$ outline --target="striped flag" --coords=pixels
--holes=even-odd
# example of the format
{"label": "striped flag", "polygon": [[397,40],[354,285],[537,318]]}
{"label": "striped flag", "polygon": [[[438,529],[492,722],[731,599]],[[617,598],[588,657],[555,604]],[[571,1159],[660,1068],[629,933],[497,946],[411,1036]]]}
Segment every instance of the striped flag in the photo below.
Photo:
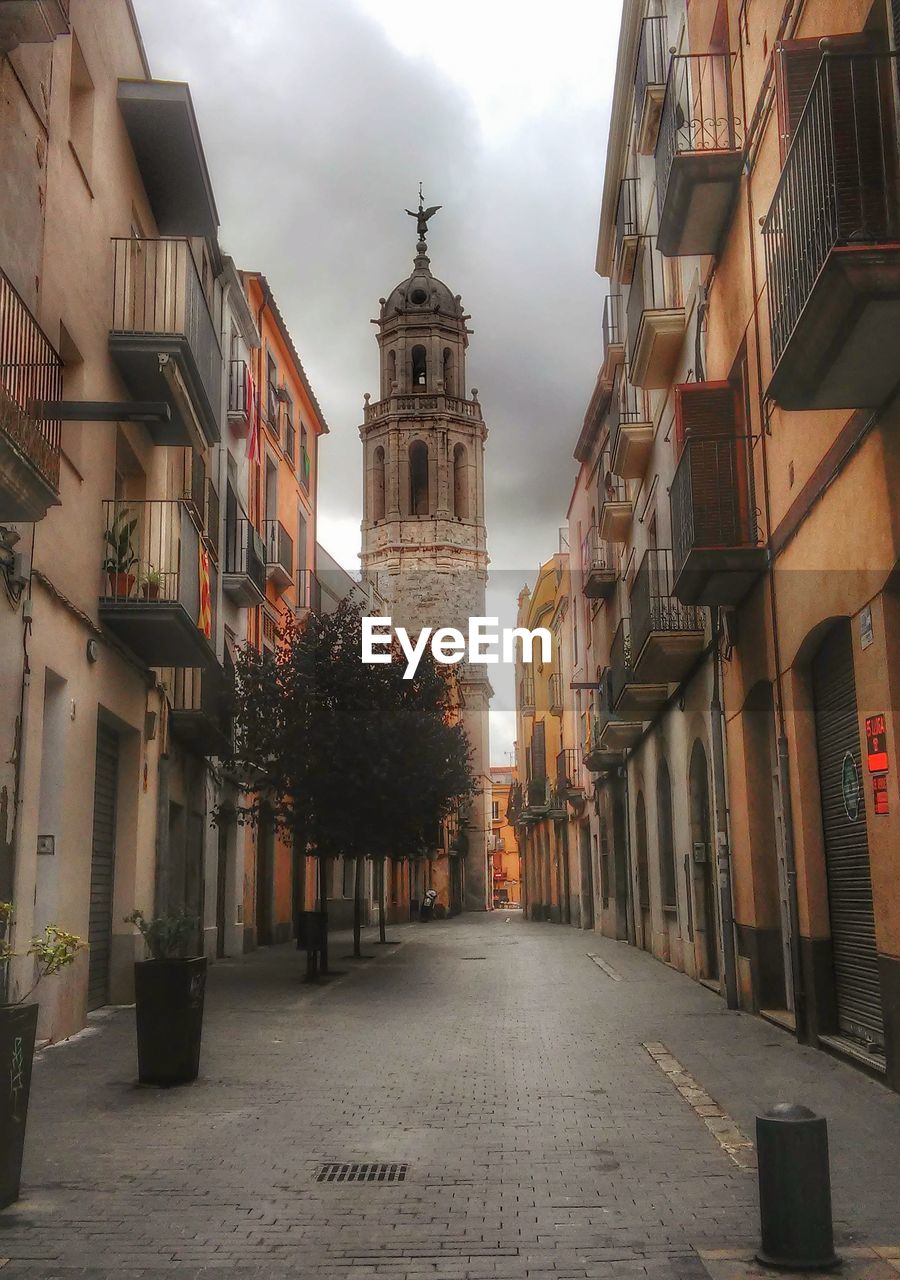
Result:
{"label": "striped flag", "polygon": [[199,547],[199,604],[198,627],[208,640],[212,640],[212,620],[209,553],[202,540]]}

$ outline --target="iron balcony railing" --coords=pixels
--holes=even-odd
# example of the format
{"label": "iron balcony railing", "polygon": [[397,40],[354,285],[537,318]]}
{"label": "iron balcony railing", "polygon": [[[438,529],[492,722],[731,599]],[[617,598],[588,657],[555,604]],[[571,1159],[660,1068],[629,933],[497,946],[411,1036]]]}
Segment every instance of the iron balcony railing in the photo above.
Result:
{"label": "iron balcony railing", "polygon": [[62,360],[5,274],[0,269],[0,429],[55,491],[59,488],[61,425],[59,421],[42,420],[35,417],[35,406],[44,402],[59,402],[62,397]]}
{"label": "iron balcony railing", "polygon": [[564,748],[557,754],[556,771],[556,779],[557,787],[562,791],[578,789],[581,785],[580,778],[581,769],[580,754],[578,748]]}
{"label": "iron balcony railing", "polygon": [[550,780],[545,776],[529,779],[526,783],[526,807],[531,810],[545,810],[550,807],[551,793]]}
{"label": "iron balcony railing", "polygon": [[621,345],[624,340],[622,321],[622,298],[620,294],[609,294],[605,300],[603,312],[602,327],[604,364],[608,358],[610,347]]}
{"label": "iron balcony railing", "polygon": [[533,674],[529,673],[521,678],[519,688],[519,704],[522,709],[533,711],[535,707],[535,690]]}
{"label": "iron balcony railing", "polygon": [[561,713],[564,707],[563,677],[559,672],[551,674],[549,681],[549,703],[551,710],[557,713]]}
{"label": "iron balcony railing", "polygon": [[703,630],[703,611],[695,606],[682,604],[673,594],[674,573],[672,551],[668,549],[651,548],[646,551],[635,577],[630,594],[632,651],[633,659],[638,659],[649,636],[654,632],[671,633],[697,632]]}
{"label": "iron balcony railing", "polygon": [[623,617],[618,624],[610,649],[609,682],[611,703],[615,706],[626,687],[633,680],[632,659],[631,618]]}
{"label": "iron balcony railing", "polygon": [[223,362],[216,324],[203,286],[190,241],[182,238],[132,238],[114,238],[114,289],[112,330],[117,333],[153,336],[181,337],[186,340],[211,410],[215,415],[221,412],[221,385]]}
{"label": "iron balcony railing", "polygon": [[883,55],[826,51],[797,125],[763,229],[766,258],[773,365],[777,366],[828,256],[836,247],[896,241],[900,236],[900,204],[897,187],[897,158],[891,121],[893,82],[899,54]]}
{"label": "iron balcony railing", "polygon": [[277,566],[284,570],[285,574],[289,577],[293,577],[293,541],[290,535],[282,523],[275,519],[264,521],[263,534],[266,550],[266,566]]}
{"label": "iron balcony railing", "polygon": [[656,151],[657,194],[658,210],[661,216],[675,156],[687,153],[738,150],[743,142],[741,120],[735,115],[732,79],[734,54],[709,54],[675,55],[670,62]]}
{"label": "iron balcony railing", "polygon": [[609,458],[615,457],[619,434],[623,426],[648,422],[646,395],[643,389],[634,387],[629,380],[629,369],[627,364],[622,367],[611,398],[609,414]]}
{"label": "iron balcony railing", "polygon": [[240,518],[226,526],[224,574],[248,577],[261,594],[265,595],[266,571],[266,554],[265,545],[260,535],[248,518]]}
{"label": "iron balcony railing", "polygon": [[638,179],[633,177],[625,177],[620,183],[616,212],[616,251],[617,257],[621,252],[624,239],[636,236],[639,232],[638,216],[638,200],[639,196]]}
{"label": "iron balcony railing", "polygon": [[663,86],[666,82],[667,66],[669,55],[667,44],[667,30],[666,19],[664,15],[645,18],[642,24],[635,71],[635,124],[639,129],[647,90],[652,86]]}
{"label": "iron balcony railing", "polygon": [[251,411],[249,386],[248,367],[246,362],[242,359],[234,359],[229,361],[228,372],[229,381],[228,386],[228,412],[230,416],[239,417],[248,417]]}
{"label": "iron balcony railing", "polygon": [[584,538],[582,544],[582,572],[585,579],[593,573],[611,571],[615,569],[613,553],[609,545],[600,538],[597,526],[591,526]]}
{"label": "iron balcony railing", "polygon": [[738,548],[758,546],[759,537],[752,467],[750,463],[750,437],[729,437],[715,438],[688,438],[674,477],[671,492],[674,573],[677,578],[692,549]]}
{"label": "iron balcony railing", "polygon": [[601,457],[597,473],[598,493],[598,499],[601,512],[603,507],[610,504],[623,503],[628,501],[627,481],[611,472],[611,454],[610,450],[605,450]]}
{"label": "iron balcony railing", "polygon": [[655,237],[641,236],[637,251],[634,272],[628,297],[627,310],[627,357],[629,364],[633,364],[643,315],[648,312],[672,310],[680,306],[676,272],[667,273],[664,259],[657,249]]}
{"label": "iron balcony railing", "polygon": [[200,529],[192,504],[183,500],[122,500],[104,501],[104,543],[100,597],[107,601],[136,604],[180,603],[194,621],[200,623],[201,594],[208,587],[210,617],[215,603],[213,566],[204,569],[200,555]]}
{"label": "iron balcony railing", "polygon": [[176,714],[185,713],[205,718],[212,732],[212,739],[206,745],[216,749],[217,753],[226,750],[232,740],[233,723],[224,673],[217,666],[204,669],[185,667],[167,669],[164,673],[164,682],[167,688],[172,709]]}
{"label": "iron balcony railing", "polygon": [[284,449],[285,456],[292,466],[296,463],[296,429],[292,423],[286,422],[285,430]]}

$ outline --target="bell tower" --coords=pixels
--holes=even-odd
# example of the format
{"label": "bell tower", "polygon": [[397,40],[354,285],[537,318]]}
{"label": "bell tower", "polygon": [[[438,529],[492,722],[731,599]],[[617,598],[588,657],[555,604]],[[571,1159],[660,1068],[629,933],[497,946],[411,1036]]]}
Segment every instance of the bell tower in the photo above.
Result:
{"label": "bell tower", "polygon": [[[432,274],[426,240],[428,222],[441,206],[425,209],[420,190],[420,207],[415,213],[418,234],[413,272],[380,301],[380,315],[376,321],[380,360],[380,399],[365,398],[364,422],[360,429],[364,452],[364,515],[362,527],[362,569],[383,597],[394,623],[416,633],[423,627],[455,627],[466,634],[470,616],[484,616],[488,561],[484,512],[484,449],[487,433],[476,389],[467,393],[466,360],[470,332],[460,296]],[[468,910],[485,910],[490,886],[487,874],[487,834],[490,830],[489,703],[492,692],[484,666],[457,666],[464,724],[472,750],[472,761],[479,788],[466,823],[468,851],[465,857],[465,902]]]}

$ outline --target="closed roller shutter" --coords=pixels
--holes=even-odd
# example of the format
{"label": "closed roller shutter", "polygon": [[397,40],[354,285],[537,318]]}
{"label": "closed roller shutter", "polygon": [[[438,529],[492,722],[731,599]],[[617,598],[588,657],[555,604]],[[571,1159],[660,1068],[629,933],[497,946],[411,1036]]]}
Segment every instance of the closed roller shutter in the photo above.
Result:
{"label": "closed roller shutter", "polygon": [[863,786],[863,777],[850,624],[841,622],[825,639],[813,664],[814,701],[837,1010],[840,1031],[866,1043],[884,1044],[884,1032],[875,938],[874,913]]}
{"label": "closed roller shutter", "polygon": [[88,1009],[94,1009],[108,1003],[115,857],[116,798],[118,772],[118,739],[116,733],[98,722],[94,800],[89,925],[89,958]]}

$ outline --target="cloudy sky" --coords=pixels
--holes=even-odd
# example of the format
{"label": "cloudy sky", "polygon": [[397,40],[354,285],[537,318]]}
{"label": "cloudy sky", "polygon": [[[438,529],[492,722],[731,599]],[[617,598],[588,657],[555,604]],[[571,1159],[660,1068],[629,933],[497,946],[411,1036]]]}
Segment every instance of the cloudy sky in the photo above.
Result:
{"label": "cloudy sky", "polygon": [[[358,568],[362,451],[358,436],[363,393],[379,391],[374,326],[379,299],[411,271],[416,227],[402,210],[414,206],[419,179],[428,202],[445,206],[430,225],[432,270],[460,293],[473,318],[468,385],[478,387],[490,430],[486,459],[488,536],[492,565],[491,609],[509,619],[517,591],[556,548],[574,478],[572,451],[599,364],[602,285],[593,268],[620,9],[619,0],[557,0],[549,6],[514,0],[456,0],[448,6],[413,0],[140,0],[135,0],[154,75],[190,82],[216,191],[223,246],[242,267],[265,271],[281,305],[331,429],[321,455],[319,539],[348,568]],[[492,721],[493,762],[503,763],[513,740],[510,672],[495,671],[496,709]]]}

